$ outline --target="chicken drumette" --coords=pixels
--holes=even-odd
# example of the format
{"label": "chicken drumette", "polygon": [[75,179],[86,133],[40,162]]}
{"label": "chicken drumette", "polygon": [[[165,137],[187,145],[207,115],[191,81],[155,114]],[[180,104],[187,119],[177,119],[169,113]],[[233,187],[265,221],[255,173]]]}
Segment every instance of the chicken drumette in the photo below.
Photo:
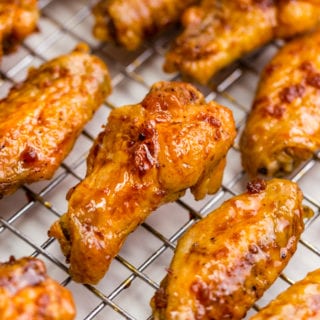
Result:
{"label": "chicken drumette", "polygon": [[31,33],[36,30],[39,16],[39,12],[37,4],[37,0],[0,0],[0,58],[3,53],[8,53],[15,49],[18,44],[27,36]]}
{"label": "chicken drumette", "polygon": [[204,84],[219,70],[243,55],[267,43],[275,38],[287,38],[315,27],[320,21],[320,3],[317,1],[267,0],[202,0],[201,4],[186,10],[182,18],[184,29],[183,33],[178,36],[171,49],[167,54],[164,69],[168,72],[179,71],[185,76]]}
{"label": "chicken drumette", "polygon": [[174,23],[178,22],[183,11],[189,6],[198,2],[200,0],[125,0],[102,0],[94,7],[93,12],[96,21],[93,32],[98,39],[105,41],[112,41],[117,43],[129,50],[135,50],[142,44],[145,39]]}
{"label": "chicken drumette", "polygon": [[75,281],[87,283],[97,283],[105,274],[113,257],[118,253],[127,235],[143,222],[150,213],[162,204],[175,200],[185,193],[186,189],[190,188],[196,199],[201,199],[208,193],[215,193],[220,186],[226,159],[226,155],[233,142],[235,135],[234,121],[230,110],[213,102],[206,103],[202,94],[191,85],[181,82],[160,82],[155,84],[141,103],[117,108],[111,112],[107,124],[94,143],[88,158],[87,177],[69,193],[69,205],[67,213],[51,227],[49,234],[59,240],[63,251],[70,263],[70,273]]}
{"label": "chicken drumette", "polygon": [[279,51],[265,68],[260,81],[253,106],[240,141],[243,168],[252,176],[263,174],[269,176],[276,176],[288,174],[302,161],[312,156],[313,152],[320,148],[320,100],[319,96],[320,82],[320,30],[294,40],[286,45]]}
{"label": "chicken drumette", "polygon": [[8,262],[0,263],[0,310],[1,320],[71,320],[75,318],[75,305],[71,294],[68,290],[52,279],[47,275],[45,265],[41,260],[33,258],[22,258],[18,260],[11,258]]}
{"label": "chicken drumette", "polygon": [[12,193],[23,184],[51,178],[55,171],[72,148],[74,143],[84,126],[91,118],[94,112],[102,103],[110,90],[110,81],[108,72],[104,63],[96,57],[89,54],[86,46],[79,45],[77,49],[71,53],[57,58],[43,64],[39,69],[31,69],[25,82],[14,87],[6,98],[0,101],[0,197]]}
{"label": "chicken drumette", "polygon": [[267,183],[261,179],[249,183],[247,192],[228,200],[202,220],[193,225],[182,237],[178,242],[175,253],[167,274],[151,302],[154,318],[158,320],[191,319],[203,320],[218,319],[224,319],[237,320],[242,319],[253,304],[276,279],[284,268],[295,251],[300,235],[304,228],[303,219],[305,210],[302,206],[302,194],[297,184],[287,180],[276,179]]}

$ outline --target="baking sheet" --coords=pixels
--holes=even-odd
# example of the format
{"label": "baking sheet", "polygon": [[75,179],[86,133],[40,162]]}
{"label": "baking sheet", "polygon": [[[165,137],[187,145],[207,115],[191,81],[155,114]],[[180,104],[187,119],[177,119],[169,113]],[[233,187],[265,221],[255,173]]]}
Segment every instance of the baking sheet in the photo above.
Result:
{"label": "baking sheet", "polygon": [[[37,256],[45,261],[49,275],[70,289],[73,293],[77,307],[77,319],[149,319],[151,315],[150,300],[164,275],[170,262],[177,239],[197,219],[219,206],[221,202],[245,190],[247,177],[242,171],[237,142],[230,151],[221,190],[216,194],[197,202],[192,197],[189,192],[177,202],[165,205],[152,214],[129,238],[124,245],[119,255],[112,263],[109,271],[103,280],[96,286],[90,286],[74,283],[68,276],[64,257],[61,253],[58,243],[47,237],[47,229],[67,208],[65,197],[68,190],[82,179],[86,171],[85,159],[93,139],[100,131],[111,109],[122,105],[135,103],[141,100],[155,81],[179,79],[179,74],[166,74],[162,71],[163,57],[170,41],[167,35],[162,35],[152,42],[145,44],[138,52],[130,53],[108,44],[103,44],[94,39],[91,33],[93,22],[90,10],[95,1],[75,0],[44,0],[39,2],[42,14],[39,24],[39,32],[29,37],[17,52],[3,58],[1,70],[0,96],[4,97],[13,84],[23,80],[29,67],[36,66],[49,59],[72,50],[78,42],[83,41],[89,44],[93,52],[101,57],[107,63],[113,80],[113,93],[96,113],[79,138],[73,150],[63,163],[52,180],[37,183],[21,188],[13,195],[0,200],[0,261],[7,260],[10,255],[18,257],[29,255]],[[320,158],[316,155],[294,172],[289,178],[299,183],[305,195],[305,203],[314,209],[316,215],[308,223],[297,251],[282,275],[250,312],[249,316],[292,283],[302,278],[307,272],[320,266],[320,221],[318,217],[320,204],[319,186],[320,178]],[[210,85],[205,87],[198,87],[206,96],[207,100],[214,99],[232,109],[240,133],[251,104],[261,69],[282,44],[273,43],[232,65],[215,77]]]}

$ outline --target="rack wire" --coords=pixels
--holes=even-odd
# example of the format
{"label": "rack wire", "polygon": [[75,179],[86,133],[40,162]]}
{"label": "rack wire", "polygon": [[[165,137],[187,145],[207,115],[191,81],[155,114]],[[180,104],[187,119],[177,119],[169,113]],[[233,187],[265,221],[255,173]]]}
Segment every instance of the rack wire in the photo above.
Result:
{"label": "rack wire", "polygon": [[[112,109],[125,104],[137,103],[142,99],[154,82],[161,80],[179,80],[179,74],[165,74],[162,70],[164,55],[171,40],[167,33],[146,44],[136,52],[130,53],[111,45],[98,42],[91,34],[93,22],[91,8],[95,1],[77,0],[40,0],[41,16],[39,24],[39,32],[27,38],[17,52],[3,58],[1,70],[0,96],[4,97],[12,85],[23,80],[29,67],[36,66],[49,59],[72,50],[79,41],[88,43],[93,53],[101,57],[107,63],[112,78],[113,92],[85,128],[72,151],[50,181],[44,181],[22,187],[14,194],[5,198],[0,201],[0,260],[5,262],[11,254],[17,257],[29,255],[37,256],[45,261],[50,275],[72,291],[77,307],[77,320],[100,319],[150,319],[151,315],[150,300],[166,272],[172,257],[177,240],[188,227],[217,207],[225,200],[244,191],[248,178],[242,171],[237,141],[229,152],[222,187],[216,194],[196,202],[188,192],[178,201],[164,205],[151,215],[127,240],[120,253],[112,263],[107,275],[97,286],[83,285],[73,282],[68,275],[65,260],[56,241],[47,237],[47,230],[54,221],[66,211],[67,205],[65,198],[67,191],[84,177],[86,166],[85,160],[89,149]],[[308,221],[297,251],[280,277],[248,313],[248,317],[280,292],[312,270],[320,266],[320,241],[318,241],[320,226],[319,214],[320,202],[318,187],[320,179],[320,153],[304,163],[288,178],[298,183],[304,193],[304,202],[314,210],[315,216]],[[282,42],[274,42],[230,66],[216,76],[208,86],[199,88],[205,95],[207,100],[213,99],[222,104],[227,106],[233,111],[238,131],[241,132],[252,101],[261,70],[265,64],[281,46]]]}

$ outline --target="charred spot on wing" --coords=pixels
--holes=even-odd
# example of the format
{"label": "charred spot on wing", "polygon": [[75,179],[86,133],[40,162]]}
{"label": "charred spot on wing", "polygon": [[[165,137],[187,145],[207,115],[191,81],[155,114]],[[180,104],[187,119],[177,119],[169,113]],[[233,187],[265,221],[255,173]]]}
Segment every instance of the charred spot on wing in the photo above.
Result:
{"label": "charred spot on wing", "polygon": [[144,132],[140,132],[138,136],[138,140],[140,141],[144,141],[146,138],[146,134]]}
{"label": "charred spot on wing", "polygon": [[164,288],[162,287],[160,287],[156,292],[154,298],[154,302],[157,309],[167,308],[167,295]]}
{"label": "charred spot on wing", "polygon": [[310,61],[305,61],[301,63],[300,68],[303,71],[308,72],[306,73],[313,72],[314,72],[315,68],[312,62]]}
{"label": "charred spot on wing", "polygon": [[316,74],[309,75],[306,80],[307,84],[318,89],[320,89],[320,73],[314,73]]}
{"label": "charred spot on wing", "polygon": [[271,76],[275,70],[277,70],[279,67],[279,65],[274,63],[271,63],[265,67],[264,72],[266,76]]}
{"label": "charred spot on wing", "polygon": [[221,121],[215,117],[209,114],[202,112],[197,116],[197,120],[204,121],[217,128],[220,128],[221,126]]}
{"label": "charred spot on wing", "polygon": [[135,165],[138,169],[140,175],[143,175],[155,165],[155,160],[152,155],[147,145],[145,144],[141,144],[135,149],[134,154],[134,161]]}
{"label": "charred spot on wing", "polygon": [[265,190],[266,188],[266,183],[264,179],[256,178],[258,179],[253,180],[249,182],[248,181],[247,187],[247,191],[251,194],[257,194]]}
{"label": "charred spot on wing", "polygon": [[36,151],[33,147],[29,146],[28,146],[21,152],[20,157],[20,159],[23,163],[26,166],[31,165],[38,160],[38,155]]}
{"label": "charred spot on wing", "polygon": [[138,169],[139,175],[143,175],[149,170],[157,164],[157,159],[156,161],[157,153],[157,133],[154,122],[149,122],[142,125],[138,132],[137,136],[136,141],[133,146],[133,153],[132,151],[135,167]]}
{"label": "charred spot on wing", "polygon": [[305,86],[301,84],[295,84],[297,85],[292,85],[284,88],[280,91],[279,96],[280,100],[285,103],[290,103],[294,101],[295,99],[303,96],[305,92]]}
{"label": "charred spot on wing", "polygon": [[311,61],[304,61],[300,66],[300,70],[301,70],[306,73],[306,84],[316,88],[316,89],[320,89],[320,73],[318,72],[317,71],[315,67]]}
{"label": "charred spot on wing", "polygon": [[262,112],[267,116],[271,116],[278,119],[282,118],[286,111],[286,107],[284,105],[280,104],[274,105],[271,104],[262,109]]}
{"label": "charred spot on wing", "polygon": [[199,279],[200,280],[195,280],[191,285],[191,290],[195,295],[197,299],[200,303],[204,305],[209,304],[210,300],[210,289],[207,283]]}

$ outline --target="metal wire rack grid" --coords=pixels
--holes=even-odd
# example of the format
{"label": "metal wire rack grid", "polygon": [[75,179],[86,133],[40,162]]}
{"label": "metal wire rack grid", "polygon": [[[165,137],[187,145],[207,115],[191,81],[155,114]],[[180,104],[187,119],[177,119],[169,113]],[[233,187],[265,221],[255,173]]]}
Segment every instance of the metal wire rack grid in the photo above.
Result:
{"label": "metal wire rack grid", "polygon": [[[50,275],[72,291],[77,307],[77,319],[151,319],[151,311],[149,302],[169,266],[177,240],[189,226],[232,196],[241,193],[245,188],[247,178],[241,168],[237,141],[229,153],[222,187],[217,194],[195,202],[189,192],[176,202],[168,204],[158,209],[133,233],[129,236],[120,253],[113,262],[106,276],[97,286],[83,285],[75,283],[68,277],[67,266],[56,241],[47,237],[47,230],[56,219],[66,211],[67,204],[64,196],[70,188],[83,178],[86,169],[85,159],[92,142],[105,122],[111,109],[122,105],[135,103],[141,100],[155,81],[179,79],[179,74],[165,74],[162,70],[164,55],[170,41],[169,35],[162,35],[152,42],[145,44],[138,52],[130,53],[111,45],[99,43],[91,34],[93,19],[91,15],[91,7],[95,1],[77,0],[40,0],[41,16],[38,32],[27,39],[17,52],[3,58],[1,69],[2,81],[0,87],[0,94],[3,98],[13,84],[23,80],[29,67],[38,65],[47,60],[72,50],[79,41],[89,43],[93,53],[101,57],[108,65],[112,78],[113,92],[82,133],[71,153],[65,160],[52,180],[37,183],[21,188],[13,195],[2,199],[0,203],[0,259],[5,262],[11,254],[17,257],[29,255],[38,256],[45,261]],[[320,178],[320,168],[319,154],[315,154],[313,158],[306,162],[287,178],[296,181],[303,190],[305,203],[315,211],[314,217],[306,222],[306,229],[299,244],[298,250],[281,276],[248,313],[248,317],[277,294],[312,270],[320,266],[320,247],[318,239],[320,224],[319,214],[320,200],[318,189]],[[233,111],[239,134],[242,129],[251,104],[261,69],[282,44],[275,42],[234,64],[218,74],[207,87],[199,87],[208,100],[212,99],[229,107]]]}

